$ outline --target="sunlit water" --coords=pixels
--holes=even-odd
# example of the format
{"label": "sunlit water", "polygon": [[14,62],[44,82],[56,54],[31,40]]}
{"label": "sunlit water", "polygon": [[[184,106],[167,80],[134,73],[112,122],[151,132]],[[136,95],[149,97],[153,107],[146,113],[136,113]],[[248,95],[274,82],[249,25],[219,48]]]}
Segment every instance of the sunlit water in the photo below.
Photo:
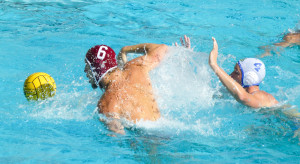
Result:
{"label": "sunlit water", "polygon": [[[0,108],[0,163],[98,163],[102,162],[115,163],[199,163],[203,162],[224,163],[299,163],[300,158],[299,139],[293,137],[295,130],[300,127],[297,119],[284,116],[283,112],[296,108],[299,112],[300,100],[300,47],[287,48],[262,59],[267,69],[267,75],[260,88],[272,94],[283,105],[292,105],[288,108],[254,110],[237,103],[221,84],[208,65],[208,55],[212,47],[211,36],[215,37],[219,44],[219,53],[218,63],[230,74],[234,65],[239,59],[247,57],[257,57],[264,52],[257,47],[279,42],[284,34],[299,28],[300,1],[276,1],[266,0],[258,2],[246,1],[169,1],[111,1],[107,0],[89,1],[62,1],[17,0],[13,1],[0,1],[0,79],[1,83]],[[142,42],[163,43],[170,46],[167,56],[158,68],[150,73],[154,91],[162,116],[157,122],[141,121],[135,125],[129,122],[124,136],[110,137],[111,133],[98,119],[98,115],[95,111],[97,102],[103,93],[99,90],[92,90],[84,73],[84,56],[88,49],[97,44],[105,44],[110,46],[117,52],[125,45],[137,44]],[[23,85],[26,77],[35,72],[46,72],[55,79],[57,86],[56,96],[45,101],[29,102],[24,98]],[[172,46],[184,33],[191,37],[193,50]]]}

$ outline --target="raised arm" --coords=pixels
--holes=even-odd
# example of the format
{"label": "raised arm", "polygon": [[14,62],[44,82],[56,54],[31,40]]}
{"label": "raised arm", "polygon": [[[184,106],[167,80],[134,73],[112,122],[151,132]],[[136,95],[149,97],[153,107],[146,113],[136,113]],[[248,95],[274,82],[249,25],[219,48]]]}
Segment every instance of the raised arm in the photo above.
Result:
{"label": "raised arm", "polygon": [[167,46],[163,44],[144,43],[142,44],[127,46],[123,47],[119,53],[117,58],[118,62],[118,67],[123,67],[127,61],[127,54],[130,53],[142,53],[148,56],[145,59],[149,62],[145,62],[150,64],[150,65],[154,64],[155,65],[159,63],[165,54],[167,49]]}
{"label": "raised arm", "polygon": [[146,54],[150,51],[148,50],[154,49],[154,48],[159,46],[159,44],[145,43],[143,43],[141,44],[129,46],[126,46],[121,49],[119,53],[117,58],[118,62],[118,66],[121,67],[127,62],[127,54],[130,53],[141,53]]}
{"label": "raised arm", "polygon": [[218,46],[216,41],[215,38],[211,38],[213,39],[213,48],[210,54],[209,59],[209,64],[220,80],[227,89],[234,97],[236,100],[244,104],[245,105],[255,108],[257,108],[261,107],[261,105],[260,100],[251,94],[250,94],[237,82],[226,73],[222,68],[218,66],[217,62],[218,50]]}

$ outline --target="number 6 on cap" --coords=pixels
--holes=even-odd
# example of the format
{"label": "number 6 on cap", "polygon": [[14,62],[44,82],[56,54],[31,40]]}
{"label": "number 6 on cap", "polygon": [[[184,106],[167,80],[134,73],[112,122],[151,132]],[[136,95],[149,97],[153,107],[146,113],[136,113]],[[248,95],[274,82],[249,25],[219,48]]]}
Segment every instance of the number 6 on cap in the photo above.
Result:
{"label": "number 6 on cap", "polygon": [[103,60],[105,58],[106,52],[105,50],[108,50],[108,47],[104,46],[100,46],[100,47],[97,54],[97,58],[101,60]]}

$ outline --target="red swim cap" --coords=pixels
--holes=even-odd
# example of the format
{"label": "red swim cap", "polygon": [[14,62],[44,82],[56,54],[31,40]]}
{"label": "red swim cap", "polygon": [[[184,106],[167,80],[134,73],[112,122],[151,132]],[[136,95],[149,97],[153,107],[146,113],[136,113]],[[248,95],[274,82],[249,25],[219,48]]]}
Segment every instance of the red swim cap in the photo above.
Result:
{"label": "red swim cap", "polygon": [[117,66],[116,55],[112,48],[108,47],[110,46],[102,45],[97,45],[88,50],[88,51],[86,54],[86,60],[90,67],[93,73],[93,75],[97,85],[99,85],[99,83],[106,73],[110,71]]}

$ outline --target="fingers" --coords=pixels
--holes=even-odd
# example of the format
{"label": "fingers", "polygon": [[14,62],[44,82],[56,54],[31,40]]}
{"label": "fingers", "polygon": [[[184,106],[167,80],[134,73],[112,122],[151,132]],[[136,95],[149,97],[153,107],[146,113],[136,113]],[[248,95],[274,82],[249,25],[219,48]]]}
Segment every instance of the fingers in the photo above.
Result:
{"label": "fingers", "polygon": [[182,38],[180,38],[181,44],[183,47],[184,45],[184,43]]}
{"label": "fingers", "polygon": [[[183,47],[190,49],[191,47],[191,45],[190,38],[185,35],[184,36],[184,41],[183,38],[180,38],[181,46],[185,46]],[[175,41],[175,46],[178,47],[177,41],[176,43]]]}
{"label": "fingers", "polygon": [[185,43],[189,42],[188,41],[188,37],[185,35],[184,34]]}
{"label": "fingers", "polygon": [[191,44],[190,39],[191,38],[187,37],[188,41],[188,48],[191,48]]}
{"label": "fingers", "polygon": [[[180,38],[181,45],[187,48],[190,48],[191,47],[190,38],[185,35],[184,36],[184,41],[183,38]],[[175,42],[175,46],[178,46],[177,42]]]}
{"label": "fingers", "polygon": [[184,36],[186,46],[185,44],[186,49],[187,48],[190,48],[191,46],[190,42],[190,38],[185,35]]}
{"label": "fingers", "polygon": [[214,37],[212,37],[213,42],[213,46],[214,48],[218,48],[218,45]]}

